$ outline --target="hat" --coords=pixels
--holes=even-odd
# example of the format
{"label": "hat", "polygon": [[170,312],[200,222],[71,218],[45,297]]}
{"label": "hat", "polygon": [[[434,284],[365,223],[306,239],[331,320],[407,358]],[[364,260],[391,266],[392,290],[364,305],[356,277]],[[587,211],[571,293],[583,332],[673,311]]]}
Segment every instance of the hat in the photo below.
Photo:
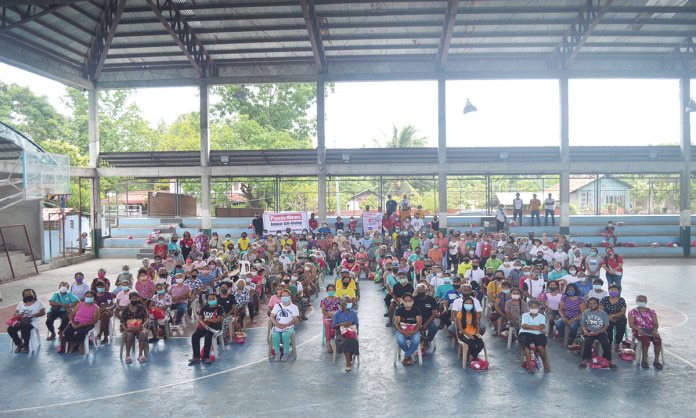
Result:
{"label": "hat", "polygon": [[571,239],[570,242],[572,244],[577,244],[577,240],[575,239]]}
{"label": "hat", "polygon": [[349,271],[349,270],[345,268],[340,272],[344,273],[348,273]]}

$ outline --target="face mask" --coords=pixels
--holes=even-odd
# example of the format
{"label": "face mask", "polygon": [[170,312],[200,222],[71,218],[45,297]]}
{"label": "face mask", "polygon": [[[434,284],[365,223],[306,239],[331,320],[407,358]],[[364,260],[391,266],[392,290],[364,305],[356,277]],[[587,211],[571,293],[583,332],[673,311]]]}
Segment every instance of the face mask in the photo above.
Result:
{"label": "face mask", "polygon": [[595,285],[592,287],[596,290],[601,290],[602,286],[600,285]]}
{"label": "face mask", "polygon": [[579,281],[584,283],[586,281],[586,277],[579,277],[578,279]]}
{"label": "face mask", "polygon": [[184,279],[176,279],[176,283],[178,284],[182,284],[184,283]]}
{"label": "face mask", "polygon": [[159,274],[160,279],[161,278],[164,278],[168,275],[165,273],[161,273],[163,274]]}
{"label": "face mask", "polygon": [[441,272],[440,272],[436,273],[437,278],[438,277],[441,277],[443,273]]}
{"label": "face mask", "polygon": [[477,269],[479,268],[479,265],[475,264],[473,266],[472,264],[472,269],[476,270]]}
{"label": "face mask", "polygon": [[515,266],[514,269],[518,271],[521,270],[521,266]]}
{"label": "face mask", "polygon": [[640,308],[645,308],[647,304],[646,302],[637,302],[637,306]]}
{"label": "face mask", "polygon": [[101,273],[99,273],[98,276],[100,278],[104,278],[105,276],[105,274]]}
{"label": "face mask", "polygon": [[596,256],[597,254],[597,252],[591,252],[590,255],[592,256]]}
{"label": "face mask", "polygon": [[434,245],[433,247],[434,249],[438,249],[439,248],[438,245]]}
{"label": "face mask", "polygon": [[210,307],[211,305],[211,307],[216,305],[217,303],[217,301],[215,300],[211,300],[213,301],[209,301],[207,302]]}
{"label": "face mask", "polygon": [[282,281],[286,284],[288,284],[292,281],[289,279],[285,279]]}
{"label": "face mask", "polygon": [[461,288],[461,285],[457,284],[454,284],[453,287],[456,291],[457,290]]}
{"label": "face mask", "polygon": [[344,286],[348,286],[350,285],[350,281],[344,281],[342,282]]}
{"label": "face mask", "polygon": [[497,254],[492,254],[491,257],[491,259],[496,259],[497,258]]}
{"label": "face mask", "polygon": [[83,278],[77,278],[75,279],[78,284],[79,284],[83,282]]}
{"label": "face mask", "polygon": [[532,308],[528,311],[532,314],[538,314],[539,309],[535,308]]}
{"label": "face mask", "polygon": [[516,294],[512,294],[514,295],[511,295],[511,297],[513,300],[517,300],[520,299],[520,295]]}
{"label": "face mask", "polygon": [[548,246],[543,246],[543,248],[542,246],[543,250],[547,250],[548,248]]}
{"label": "face mask", "polygon": [[509,289],[502,289],[502,291],[505,295],[506,294],[510,293],[511,290]]}
{"label": "face mask", "polygon": [[68,288],[64,286],[61,286],[59,289],[60,293],[67,293]]}
{"label": "face mask", "polygon": [[568,292],[567,290],[567,295],[569,296],[573,296],[575,295],[575,291],[573,290],[569,290]]}
{"label": "face mask", "polygon": [[132,300],[130,301],[132,305],[137,305],[139,304],[139,300]]}
{"label": "face mask", "polygon": [[197,274],[193,274],[190,276],[194,279],[196,279],[198,275]]}
{"label": "face mask", "polygon": [[570,269],[569,272],[572,276],[573,275],[577,273],[577,270],[573,269]]}
{"label": "face mask", "polygon": [[561,271],[561,267],[556,267],[555,270],[559,272]]}
{"label": "face mask", "polygon": [[335,291],[329,291],[328,294],[328,296],[333,297],[335,296]]}
{"label": "face mask", "polygon": [[399,279],[399,282],[402,284],[406,284],[408,280],[406,279]]}
{"label": "face mask", "polygon": [[474,255],[475,251],[470,251],[468,252],[472,255]]}
{"label": "face mask", "polygon": [[409,308],[411,308],[413,306],[413,302],[404,302],[404,307]]}
{"label": "face mask", "polygon": [[549,290],[553,292],[557,290],[559,288],[555,287],[549,287]]}
{"label": "face mask", "polygon": [[353,305],[352,302],[347,302],[346,304],[346,308],[349,309],[351,309]]}
{"label": "face mask", "polygon": [[465,303],[464,308],[467,311],[471,311],[473,309],[473,305],[471,304],[466,304]]}
{"label": "face mask", "polygon": [[105,291],[105,288],[101,287],[102,288],[97,288],[97,292],[102,293]]}
{"label": "face mask", "polygon": [[90,304],[88,303],[92,303],[94,302],[94,298],[90,297],[85,297],[84,302]]}
{"label": "face mask", "polygon": [[157,290],[156,293],[159,294],[163,294],[166,292],[163,290]]}
{"label": "face mask", "polygon": [[611,291],[613,292],[609,292],[609,295],[612,297],[617,297],[619,296],[619,292]]}

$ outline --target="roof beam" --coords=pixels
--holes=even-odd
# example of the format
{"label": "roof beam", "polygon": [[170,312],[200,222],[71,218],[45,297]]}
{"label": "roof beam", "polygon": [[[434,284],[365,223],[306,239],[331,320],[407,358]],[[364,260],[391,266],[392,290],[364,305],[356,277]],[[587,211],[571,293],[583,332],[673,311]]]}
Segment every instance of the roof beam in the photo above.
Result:
{"label": "roof beam", "polygon": [[101,74],[106,59],[127,0],[110,0],[108,4],[94,38],[86,61],[84,74],[86,79],[93,80],[97,80]]}
{"label": "roof beam", "polygon": [[445,68],[453,31],[455,24],[459,0],[448,0],[446,13],[444,19],[441,37],[436,61],[438,68],[443,69]]}
{"label": "roof beam", "polygon": [[[665,62],[669,65],[672,58],[677,58],[681,61],[682,69],[688,70],[692,65],[692,61],[696,59],[696,45],[693,38],[696,37],[696,30],[687,36],[680,44],[669,52],[669,54],[664,57],[663,62]],[[685,51],[681,50],[685,47]],[[674,62],[671,63],[673,67]]]}
{"label": "roof beam", "polygon": [[[42,17],[53,13],[77,1],[78,0],[70,0],[63,4],[54,5],[50,7],[44,9],[40,12],[29,16],[19,21],[9,25],[0,28],[0,33],[11,30],[12,29],[21,26],[26,23],[34,21]],[[3,7],[3,17],[5,11]]]}
{"label": "roof beam", "polygon": [[317,67],[317,72],[322,73],[327,72],[327,66],[323,43],[318,21],[313,0],[300,0],[300,4],[308,33],[310,42]]}
{"label": "roof beam", "polygon": [[564,69],[569,67],[595,28],[610,6],[613,0],[605,0],[604,4],[600,9],[601,0],[597,0],[597,5],[596,7],[593,0],[587,0],[581,11],[570,26],[565,35],[561,40],[549,60],[550,65],[555,66],[559,66]]}
{"label": "roof beam", "polygon": [[156,0],[157,4],[152,0],[146,0],[146,1],[160,21],[186,56],[200,76],[204,78],[211,76],[217,76],[217,67],[212,58],[198,37],[181,14],[178,9],[171,0]]}

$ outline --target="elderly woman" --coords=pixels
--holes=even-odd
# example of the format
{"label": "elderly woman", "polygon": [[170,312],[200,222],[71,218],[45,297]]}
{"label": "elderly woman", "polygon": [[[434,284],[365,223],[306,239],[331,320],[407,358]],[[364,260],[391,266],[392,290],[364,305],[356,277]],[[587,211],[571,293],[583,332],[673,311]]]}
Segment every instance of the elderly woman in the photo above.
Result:
{"label": "elderly woman", "polygon": [[61,282],[59,286],[59,292],[55,293],[49,300],[49,304],[51,308],[47,315],[46,324],[50,334],[47,338],[48,341],[54,340],[56,335],[54,325],[55,319],[60,319],[61,321],[58,332],[59,338],[63,339],[63,333],[69,322],[69,309],[71,309],[79,303],[79,299],[70,293],[68,291],[70,285],[66,282]]}
{"label": "elderly woman", "polygon": [[130,284],[133,280],[133,276],[130,272],[130,267],[127,265],[123,265],[121,273],[117,277],[115,284],[115,288],[110,290],[115,296],[121,289],[122,281],[128,281]]}
{"label": "elderly woman", "polygon": [[154,293],[156,284],[148,275],[146,270],[141,268],[138,272],[138,278],[135,285],[135,289],[140,295],[143,300],[149,300]]}
{"label": "elderly woman", "polygon": [[[620,343],[625,333],[627,322],[626,314],[627,306],[624,298],[620,297],[620,286],[615,284],[609,285],[609,295],[600,299],[600,309],[606,312],[609,318],[609,326],[607,330],[608,338],[610,345],[613,341],[616,351],[619,351]],[[614,331],[616,331],[616,337],[614,340]]]}
{"label": "elderly woman", "polygon": [[[561,337],[565,336],[565,329],[567,325],[570,329],[568,342],[571,346],[576,337],[578,328],[580,327],[580,320],[584,311],[586,310],[586,305],[575,283],[570,283],[566,288],[565,294],[561,299],[559,306],[559,313],[561,317],[556,323],[555,325],[558,330]],[[560,346],[564,346],[562,342]]]}
{"label": "elderly woman", "polygon": [[164,327],[166,321],[170,321],[170,307],[172,303],[172,297],[166,293],[164,284],[158,283],[156,286],[156,290],[154,296],[150,299],[149,310],[158,309],[162,310],[164,314],[164,318],[155,320],[154,316],[150,312],[149,317],[149,322],[153,331],[153,337],[149,342],[157,342],[159,338],[159,326]]}
{"label": "elderly woman", "polygon": [[[286,361],[289,357],[289,351],[291,344],[290,338],[294,330],[294,326],[299,320],[299,309],[292,302],[291,297],[291,293],[288,289],[284,289],[281,293],[281,303],[275,305],[271,312],[270,320],[274,326],[272,332],[272,341],[276,355],[273,361]],[[281,358],[280,345],[281,339],[284,347],[284,353]]]}
{"label": "elderly woman", "polygon": [[[233,291],[233,295],[235,299],[236,303],[236,307],[239,320],[238,324],[244,327],[244,319],[245,319],[247,310],[246,309],[251,300],[249,292],[246,288],[246,283],[245,279],[239,279],[235,284],[235,288]],[[253,319],[253,306],[249,306],[250,315]]]}
{"label": "elderly woman", "polygon": [[533,374],[535,368],[531,366],[532,362],[530,346],[534,344],[536,354],[543,362],[545,372],[550,372],[550,368],[546,354],[547,339],[545,333],[546,317],[540,313],[540,301],[533,299],[528,302],[529,308],[529,312],[523,314],[520,321],[520,327],[518,339],[519,343],[524,349],[524,354],[526,358],[528,367],[528,373]]}
{"label": "elderly woman", "polygon": [[[346,360],[345,370],[350,372],[352,365],[352,355],[359,356],[359,345],[357,335],[353,338],[350,338],[341,331],[357,331],[359,326],[357,313],[351,309],[353,305],[351,297],[343,296],[340,301],[340,309],[333,315],[332,326],[336,333],[335,342],[336,340],[336,349],[337,353],[344,353]],[[416,347],[419,345],[416,343]]]}
{"label": "elderly woman", "polygon": [[121,329],[124,335],[126,342],[127,355],[125,359],[126,363],[133,363],[130,354],[134,341],[137,337],[139,345],[138,361],[143,362],[147,361],[144,352],[147,342],[148,311],[141,303],[141,295],[136,291],[132,291],[128,294],[130,303],[117,315],[121,320]]}
{"label": "elderly woman", "polygon": [[328,353],[334,352],[330,343],[332,326],[333,319],[340,306],[340,300],[335,296],[336,288],[334,284],[328,284],[326,288],[328,296],[321,301],[320,306],[322,310],[324,330],[324,336],[328,346]]}
{"label": "elderly woman", "polygon": [[[7,331],[16,346],[15,353],[29,353],[29,344],[31,336],[31,329],[38,328],[40,321],[40,317],[46,314],[45,305],[41,301],[37,299],[36,292],[32,289],[25,289],[22,293],[23,297],[22,301],[17,306],[13,316],[20,319],[13,325],[8,327]],[[19,336],[21,333],[21,339]]]}
{"label": "elderly woman", "polygon": [[185,284],[184,274],[179,273],[174,276],[174,284],[170,287],[168,292],[172,299],[172,308],[176,309],[176,315],[174,323],[174,326],[179,326],[188,306],[188,302],[192,294],[192,288],[187,284]]}
{"label": "elderly woman", "polygon": [[[404,352],[404,358],[402,362],[403,366],[410,366],[416,363],[412,357],[419,347],[420,341],[420,330],[422,326],[422,315],[419,309],[414,306],[414,299],[412,293],[405,293],[402,297],[403,304],[395,311],[396,335],[397,344]],[[410,346],[407,344],[410,340]],[[334,317],[334,324],[336,320]]]}
{"label": "elderly woman", "polygon": [[628,324],[632,331],[634,336],[640,343],[642,347],[641,351],[642,355],[641,364],[642,368],[649,368],[648,361],[648,350],[651,342],[653,343],[655,358],[653,365],[656,369],[662,369],[663,367],[659,360],[661,349],[661,338],[658,332],[659,324],[655,311],[647,307],[647,296],[639,295],[636,299],[637,307],[631,310],[628,315]]}
{"label": "elderly woman", "polygon": [[98,339],[103,336],[102,344],[108,343],[108,340],[110,328],[110,320],[115,302],[113,294],[109,292],[105,284],[101,281],[96,283],[96,293],[94,299],[95,304],[99,307],[100,330],[96,338]]}
{"label": "elderly woman", "polygon": [[520,326],[519,321],[521,316],[530,310],[526,302],[521,299],[522,294],[519,288],[512,288],[511,291],[511,299],[506,302],[505,307],[505,316],[511,325],[519,332]]}
{"label": "elderly woman", "polygon": [[100,312],[99,307],[95,302],[95,293],[90,290],[86,292],[84,301],[78,304],[72,312],[69,325],[65,331],[65,342],[68,343],[67,352],[69,354],[74,352],[76,346],[79,346],[79,354],[85,354],[84,343],[85,337],[89,331],[93,329],[95,324],[99,321],[99,316]]}

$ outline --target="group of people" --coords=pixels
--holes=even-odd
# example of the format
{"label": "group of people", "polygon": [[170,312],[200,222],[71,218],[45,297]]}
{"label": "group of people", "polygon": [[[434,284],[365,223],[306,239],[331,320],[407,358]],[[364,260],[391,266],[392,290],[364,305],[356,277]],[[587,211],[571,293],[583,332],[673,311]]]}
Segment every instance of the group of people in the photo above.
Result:
{"label": "group of people", "polygon": [[[659,369],[660,341],[656,312],[646,307],[647,297],[638,296],[638,307],[628,312],[622,293],[623,260],[608,246],[603,258],[594,247],[585,258],[575,242],[559,234],[517,237],[513,234],[447,230],[439,230],[436,217],[425,226],[425,214],[417,210],[410,220],[410,203],[405,195],[396,222],[389,221],[381,230],[360,233],[354,219],[346,228],[339,218],[333,229],[311,216],[309,228],[297,232],[289,229],[269,234],[257,213],[252,240],[245,232],[236,242],[230,236],[206,235],[201,228],[193,239],[187,230],[180,241],[175,234],[166,245],[161,237],[154,248],[154,264],[145,259],[135,275],[124,265],[113,286],[102,268],[89,285],[81,272],[75,275],[75,283],[62,282],[50,301],[49,311],[29,288],[14,314],[18,320],[8,330],[19,352],[27,352],[32,329],[45,314],[49,340],[56,339],[54,320],[61,319],[58,335],[67,353],[84,351],[85,335],[96,326],[103,344],[109,342],[111,317],[116,315],[126,342],[129,362],[132,345],[138,339],[138,360],[144,363],[148,340],[155,342],[166,325],[176,330],[188,312],[198,326],[192,337],[192,363],[209,362],[213,338],[222,333],[226,344],[247,323],[255,323],[262,303],[267,298],[275,361],[287,361],[295,325],[303,320],[314,298],[318,300],[323,277],[337,277],[326,285],[327,296],[320,301],[327,350],[346,354],[346,371],[351,369],[353,356],[359,355],[357,309],[360,297],[360,280],[372,280],[384,286],[387,327],[395,326],[396,342],[405,353],[403,363],[407,367],[415,362],[414,353],[421,345],[426,350],[441,329],[467,346],[468,361],[476,361],[483,347],[484,307],[491,312],[488,319],[496,336],[499,329],[514,329],[531,365],[531,345],[549,372],[544,350],[553,325],[572,347],[579,331],[586,342],[580,367],[586,367],[595,338],[603,345],[602,355],[614,370],[610,345],[619,350],[627,325],[644,347],[642,365],[647,368],[647,348],[652,342],[656,353],[654,366]],[[397,210],[389,201],[384,219],[394,219]],[[202,352],[199,339],[205,340]]]}

